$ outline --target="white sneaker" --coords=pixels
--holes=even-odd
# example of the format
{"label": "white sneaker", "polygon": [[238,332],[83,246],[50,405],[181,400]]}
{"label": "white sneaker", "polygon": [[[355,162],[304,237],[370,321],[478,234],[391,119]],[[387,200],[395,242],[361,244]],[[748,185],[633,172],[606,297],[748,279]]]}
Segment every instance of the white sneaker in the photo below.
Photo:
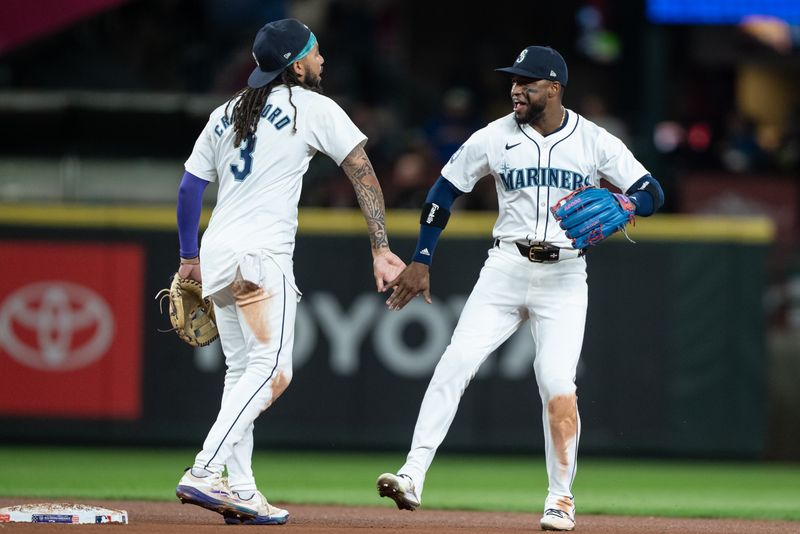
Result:
{"label": "white sneaker", "polygon": [[257,514],[254,518],[248,519],[241,519],[234,514],[223,513],[226,524],[266,525],[277,525],[284,524],[288,521],[289,515],[289,511],[271,505],[260,491],[256,491],[250,499],[242,499],[238,493],[233,493],[243,502],[257,510]]}
{"label": "white sneaker", "polygon": [[381,497],[388,497],[394,500],[399,509],[412,511],[420,506],[420,498],[417,496],[413,481],[406,475],[397,475],[390,473],[383,473],[377,480],[377,486],[378,492]]}
{"label": "white sneaker", "polygon": [[203,476],[197,476],[188,468],[176,487],[176,495],[182,502],[196,505],[219,513],[225,516],[237,517],[243,520],[255,519],[258,515],[258,509],[248,504],[248,502],[238,498],[228,487],[226,482],[219,473],[213,473]]}
{"label": "white sneaker", "polygon": [[570,511],[565,511],[558,508],[547,508],[544,513],[540,521],[540,526],[542,530],[555,531],[570,531],[574,530],[576,523],[575,519],[574,506],[572,506]]}

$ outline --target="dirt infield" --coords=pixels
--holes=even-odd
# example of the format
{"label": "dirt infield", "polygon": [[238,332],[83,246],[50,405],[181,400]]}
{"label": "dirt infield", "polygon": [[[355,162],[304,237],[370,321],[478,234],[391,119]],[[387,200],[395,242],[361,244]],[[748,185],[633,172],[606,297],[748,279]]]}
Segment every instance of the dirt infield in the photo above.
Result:
{"label": "dirt infield", "polygon": [[[199,534],[235,529],[275,529],[279,532],[315,533],[376,532],[383,534],[446,534],[495,533],[500,534],[538,531],[538,518],[535,514],[427,510],[421,509],[414,512],[402,512],[392,507],[357,507],[286,505],[291,514],[289,522],[283,526],[261,527],[227,526],[218,514],[190,505],[168,502],[106,501],[80,500],[79,503],[128,510],[129,525],[69,525],[47,524],[0,524],[0,532],[18,533],[37,532],[96,532],[107,529],[135,534]],[[800,533],[800,522],[696,519],[683,519],[640,517],[579,516],[576,532],[587,534],[648,534],[669,533],[692,534],[777,534]],[[61,502],[53,499],[0,499],[0,507],[45,502]]]}

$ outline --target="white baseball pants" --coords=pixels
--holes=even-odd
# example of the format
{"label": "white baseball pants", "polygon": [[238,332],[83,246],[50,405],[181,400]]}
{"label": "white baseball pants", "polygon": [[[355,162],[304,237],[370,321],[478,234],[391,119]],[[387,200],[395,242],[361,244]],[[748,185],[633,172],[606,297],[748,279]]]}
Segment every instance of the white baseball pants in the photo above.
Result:
{"label": "white baseball pants", "polygon": [[275,263],[269,256],[256,253],[245,257],[240,264],[238,278],[251,281],[260,288],[243,296],[235,283],[212,295],[220,338],[227,368],[221,407],[216,419],[203,444],[203,448],[196,457],[194,467],[221,473],[227,465],[230,488],[236,491],[253,491],[257,489],[252,469],[253,433],[255,419],[275,401],[292,379],[292,354],[298,294]]}
{"label": "white baseball pants", "polygon": [[533,263],[521,255],[514,243],[503,242],[491,249],[477,282],[464,307],[450,342],[435,370],[422,402],[407,461],[397,473],[411,476],[419,497],[422,493],[426,473],[455,416],[461,396],[485,359],[517,330],[528,318],[536,349],[534,368],[542,404],[546,462],[549,484],[548,502],[559,502],[563,496],[572,499],[571,485],[575,475],[580,422],[577,410],[575,377],[583,340],[587,305],[586,258],[565,259],[555,263]]}

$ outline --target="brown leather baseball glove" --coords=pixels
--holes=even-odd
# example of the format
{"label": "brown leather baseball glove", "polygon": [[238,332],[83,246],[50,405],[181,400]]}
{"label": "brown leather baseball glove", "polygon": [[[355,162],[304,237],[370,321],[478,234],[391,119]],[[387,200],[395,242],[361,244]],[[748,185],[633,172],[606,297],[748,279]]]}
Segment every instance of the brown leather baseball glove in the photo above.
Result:
{"label": "brown leather baseball glove", "polygon": [[202,297],[202,284],[192,279],[180,278],[176,272],[173,277],[169,288],[162,289],[156,296],[157,299],[169,298],[169,319],[177,336],[190,345],[196,347],[209,345],[218,338],[218,332],[215,320],[213,304],[210,299]]}

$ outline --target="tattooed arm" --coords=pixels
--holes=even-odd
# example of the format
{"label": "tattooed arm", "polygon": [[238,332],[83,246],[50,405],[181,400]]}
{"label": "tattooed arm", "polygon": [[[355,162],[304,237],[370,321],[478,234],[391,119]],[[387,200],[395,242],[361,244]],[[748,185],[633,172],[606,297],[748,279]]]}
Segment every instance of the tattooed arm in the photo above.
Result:
{"label": "tattooed arm", "polygon": [[381,248],[389,248],[385,227],[385,211],[384,200],[381,188],[371,163],[362,145],[357,145],[343,161],[341,166],[354,188],[359,205],[367,223],[371,245],[373,250],[373,256],[379,253]]}
{"label": "tattooed arm", "polygon": [[405,263],[390,250],[385,225],[385,205],[381,188],[371,163],[362,145],[357,145],[343,161],[341,166],[354,188],[359,205],[367,223],[373,258],[373,269],[378,291],[383,292],[385,288],[385,284],[395,279],[405,267]]}

